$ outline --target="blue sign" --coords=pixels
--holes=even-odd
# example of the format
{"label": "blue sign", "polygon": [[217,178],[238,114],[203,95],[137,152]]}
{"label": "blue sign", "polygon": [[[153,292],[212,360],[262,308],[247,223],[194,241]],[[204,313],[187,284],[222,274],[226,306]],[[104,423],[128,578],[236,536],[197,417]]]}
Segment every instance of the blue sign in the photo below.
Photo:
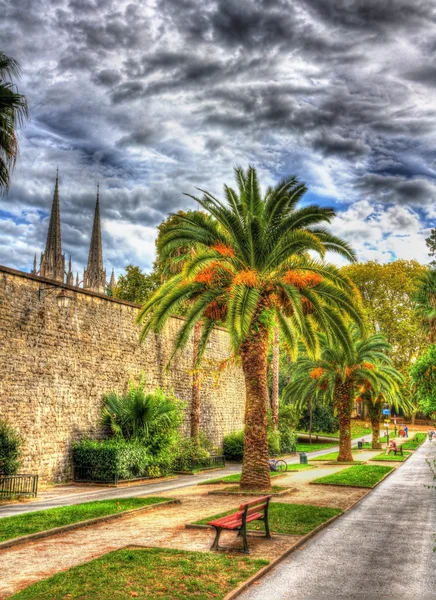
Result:
{"label": "blue sign", "polygon": [[382,413],[384,414],[382,415],[390,415],[390,409],[383,409]]}

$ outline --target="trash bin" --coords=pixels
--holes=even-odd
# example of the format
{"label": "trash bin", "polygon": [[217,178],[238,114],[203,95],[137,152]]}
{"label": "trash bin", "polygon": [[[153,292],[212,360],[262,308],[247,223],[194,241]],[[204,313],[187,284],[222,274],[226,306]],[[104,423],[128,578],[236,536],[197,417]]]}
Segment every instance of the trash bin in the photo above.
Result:
{"label": "trash bin", "polygon": [[301,452],[300,455],[300,464],[308,464],[307,454],[305,452]]}
{"label": "trash bin", "polygon": [[358,441],[357,443],[358,449],[362,449],[363,447],[363,441]]}

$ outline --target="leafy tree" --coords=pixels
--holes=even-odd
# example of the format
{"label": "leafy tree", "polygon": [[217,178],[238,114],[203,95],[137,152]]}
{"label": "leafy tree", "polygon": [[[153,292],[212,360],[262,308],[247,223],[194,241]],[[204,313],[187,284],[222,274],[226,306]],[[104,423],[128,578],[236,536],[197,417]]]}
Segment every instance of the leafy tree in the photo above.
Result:
{"label": "leafy tree", "polygon": [[14,59],[0,52],[0,192],[7,192],[10,184],[10,173],[14,166],[18,155],[18,141],[16,133],[17,127],[23,124],[24,120],[28,117],[28,112],[27,103],[25,97],[17,91],[12,79],[20,77],[20,67],[18,62]]}
{"label": "leafy tree", "polygon": [[429,256],[435,259],[431,261],[431,264],[436,267],[436,228],[432,228],[431,231],[430,235],[425,241],[427,246],[429,250]]}
{"label": "leafy tree", "polygon": [[21,452],[23,441],[17,431],[8,425],[8,423],[4,421],[0,421],[0,475],[8,476],[17,474],[18,471],[21,465]]}
{"label": "leafy tree", "polygon": [[[404,399],[411,400],[409,369],[410,365],[424,350],[427,345],[426,336],[422,330],[420,318],[416,311],[415,300],[422,278],[428,269],[416,261],[397,260],[383,265],[373,261],[344,266],[342,272],[355,283],[360,292],[369,330],[375,333],[382,333],[392,348],[390,355],[394,367],[402,373],[404,380],[401,386],[401,395]],[[409,404],[413,419],[418,409]]]}
{"label": "leafy tree", "polygon": [[247,171],[236,169],[237,192],[225,185],[225,200],[221,201],[205,191],[200,199],[193,197],[211,217],[201,212],[193,212],[168,229],[162,237],[159,250],[163,258],[188,244],[195,248],[180,274],[175,275],[157,291],[141,310],[138,321],[143,324],[142,339],[151,331],[160,332],[168,319],[185,301],[190,303],[185,322],[181,328],[175,344],[175,352],[185,346],[196,323],[201,321],[203,325],[197,360],[201,360],[209,336],[216,323],[224,323],[229,333],[234,352],[241,360],[246,386],[245,447],[241,481],[241,489],[270,490],[266,412],[267,408],[267,356],[269,336],[276,320],[290,352],[295,353],[299,336],[314,353],[319,348],[315,327],[325,331],[329,340],[337,339],[345,353],[351,351],[351,341],[345,321],[349,317],[361,323],[361,318],[350,283],[335,267],[309,257],[309,250],[322,255],[328,250],[337,251],[351,260],[355,256],[347,245],[320,226],[335,217],[332,209],[315,206],[296,207],[307,189],[293,177],[286,178],[262,197],[255,168],[249,167]]}
{"label": "leafy tree", "polygon": [[317,402],[313,408],[312,416],[311,418],[309,407],[305,409],[299,422],[298,427],[298,431],[311,431],[315,433],[336,433],[339,427],[339,422],[337,418],[334,414],[334,410],[332,405],[325,404],[321,402]]}
{"label": "leafy tree", "polygon": [[414,393],[419,404],[419,408],[424,414],[429,415],[436,412],[436,344],[431,344],[426,351],[410,368],[410,374],[413,386]]}
{"label": "leafy tree", "polygon": [[125,268],[127,274],[119,276],[115,289],[112,296],[138,304],[142,304],[147,301],[154,291],[159,287],[160,283],[159,276],[154,271],[149,274],[143,273],[140,267],[129,264]]}
{"label": "leafy tree", "polygon": [[420,285],[415,297],[416,303],[416,312],[420,320],[422,329],[430,342],[436,342],[436,270],[431,270],[426,272],[420,279]]}
{"label": "leafy tree", "polygon": [[382,379],[375,366],[379,363],[383,364],[389,360],[385,353],[391,349],[383,336],[375,333],[363,339],[358,330],[351,327],[352,347],[351,352],[345,350],[337,345],[333,345],[322,335],[320,336],[322,347],[320,358],[316,359],[303,355],[298,358],[294,372],[292,381],[285,391],[284,396],[285,401],[303,404],[307,403],[309,399],[324,399],[334,405],[339,421],[339,429],[340,433],[338,462],[353,462],[351,447],[351,416],[355,398],[362,387],[370,386],[376,392],[380,392]]}

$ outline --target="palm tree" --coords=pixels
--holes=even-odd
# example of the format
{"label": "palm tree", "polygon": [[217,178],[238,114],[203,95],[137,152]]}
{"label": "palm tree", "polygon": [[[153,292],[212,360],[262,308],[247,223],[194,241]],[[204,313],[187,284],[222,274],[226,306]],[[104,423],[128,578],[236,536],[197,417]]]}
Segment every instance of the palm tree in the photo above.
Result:
{"label": "palm tree", "polygon": [[363,384],[360,391],[360,396],[367,408],[372,430],[372,449],[381,449],[380,434],[380,423],[382,416],[382,408],[387,404],[395,408],[396,411],[402,409],[407,412],[411,407],[411,403],[402,396],[400,386],[405,381],[400,372],[393,367],[390,359],[387,356],[384,362],[377,361],[374,365],[374,374],[378,380],[378,385],[375,389],[369,381]]}
{"label": "palm tree", "polygon": [[436,341],[436,269],[431,269],[422,276],[420,286],[415,297],[417,315],[421,316],[422,328],[427,333],[430,344]]}
{"label": "palm tree", "polygon": [[[319,359],[314,359],[309,356],[302,356],[298,359],[293,375],[293,380],[284,392],[284,401],[289,402],[296,397],[301,402],[306,402],[310,399],[321,397],[334,404],[339,420],[340,430],[338,462],[353,462],[351,447],[351,417],[354,401],[359,392],[364,388],[373,392],[376,396],[386,390],[385,382],[388,378],[387,370],[391,369],[389,359],[386,353],[391,349],[382,334],[374,334],[362,339],[360,332],[354,327],[350,327],[350,336],[352,340],[352,348],[350,353],[336,344],[332,345],[324,335],[320,335],[322,349]],[[396,377],[391,373],[392,385]],[[378,369],[377,365],[386,365]]]}
{"label": "palm tree", "polygon": [[220,200],[204,190],[201,198],[193,197],[210,216],[198,211],[181,217],[177,225],[169,228],[162,237],[159,250],[163,257],[179,247],[191,245],[197,249],[187,261],[182,272],[165,283],[143,307],[137,319],[143,324],[141,340],[151,331],[160,332],[168,319],[186,301],[192,303],[175,343],[175,352],[185,346],[197,322],[203,322],[198,355],[200,360],[215,323],[225,323],[235,354],[241,361],[246,387],[245,422],[245,444],[241,483],[241,489],[266,490],[270,488],[267,434],[267,356],[269,336],[276,320],[289,351],[295,353],[298,337],[302,338],[310,351],[317,352],[318,339],[314,328],[323,330],[329,340],[338,339],[344,353],[351,350],[351,342],[345,320],[350,318],[361,324],[360,310],[355,307],[355,294],[353,286],[335,267],[309,257],[308,252],[313,251],[322,256],[327,250],[336,251],[352,261],[355,257],[348,245],[319,226],[335,217],[333,209],[314,206],[296,207],[307,189],[294,177],[286,178],[262,197],[255,169],[250,167],[244,172],[240,167],[235,170],[238,192],[224,185],[225,201]]}
{"label": "palm tree", "polygon": [[0,53],[0,192],[7,192],[10,184],[10,172],[13,168],[17,159],[18,149],[18,142],[16,134],[16,129],[28,116],[27,103],[25,97],[17,92],[15,84],[12,81],[13,77],[18,78],[20,74],[20,67],[17,61],[1,52]]}
{"label": "palm tree", "polygon": [[272,375],[271,398],[272,425],[274,430],[278,431],[279,409],[279,369],[280,347],[279,330],[277,326],[275,326],[273,331],[272,348],[271,375]]}

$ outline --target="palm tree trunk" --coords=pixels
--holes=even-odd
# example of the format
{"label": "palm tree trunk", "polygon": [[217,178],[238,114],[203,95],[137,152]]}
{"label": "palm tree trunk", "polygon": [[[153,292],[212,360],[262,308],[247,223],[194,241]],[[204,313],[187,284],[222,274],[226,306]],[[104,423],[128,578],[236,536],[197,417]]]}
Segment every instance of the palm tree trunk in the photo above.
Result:
{"label": "palm tree trunk", "polygon": [[312,397],[310,397],[309,400],[309,444],[312,444],[312,420],[313,416],[312,403]]}
{"label": "palm tree trunk", "polygon": [[380,426],[381,412],[382,408],[380,403],[374,404],[367,402],[366,405],[368,408],[368,412],[371,423],[372,433],[372,449],[381,449],[382,447],[380,440]]}
{"label": "palm tree trunk", "polygon": [[191,404],[191,437],[199,443],[200,431],[201,405],[200,390],[201,386],[200,375],[199,376],[197,361],[202,324],[199,322],[194,326],[193,341],[193,372],[192,381]]}
{"label": "palm tree trunk", "polygon": [[351,424],[352,402],[350,385],[347,383],[341,383],[336,385],[335,393],[336,395],[336,404],[339,421],[340,434],[339,441],[339,449],[338,462],[352,462],[353,460],[351,445]]}
{"label": "palm tree trunk", "polygon": [[279,411],[279,332],[278,327],[274,327],[274,335],[272,351],[272,390],[271,397],[272,419],[273,430],[278,431]]}
{"label": "palm tree trunk", "polygon": [[267,397],[268,393],[267,380],[267,367],[268,333],[266,327],[259,323],[257,331],[253,330],[241,346],[240,353],[241,357],[246,389],[245,420],[244,453],[240,486],[241,490],[268,491],[271,487],[268,457],[267,422]]}

